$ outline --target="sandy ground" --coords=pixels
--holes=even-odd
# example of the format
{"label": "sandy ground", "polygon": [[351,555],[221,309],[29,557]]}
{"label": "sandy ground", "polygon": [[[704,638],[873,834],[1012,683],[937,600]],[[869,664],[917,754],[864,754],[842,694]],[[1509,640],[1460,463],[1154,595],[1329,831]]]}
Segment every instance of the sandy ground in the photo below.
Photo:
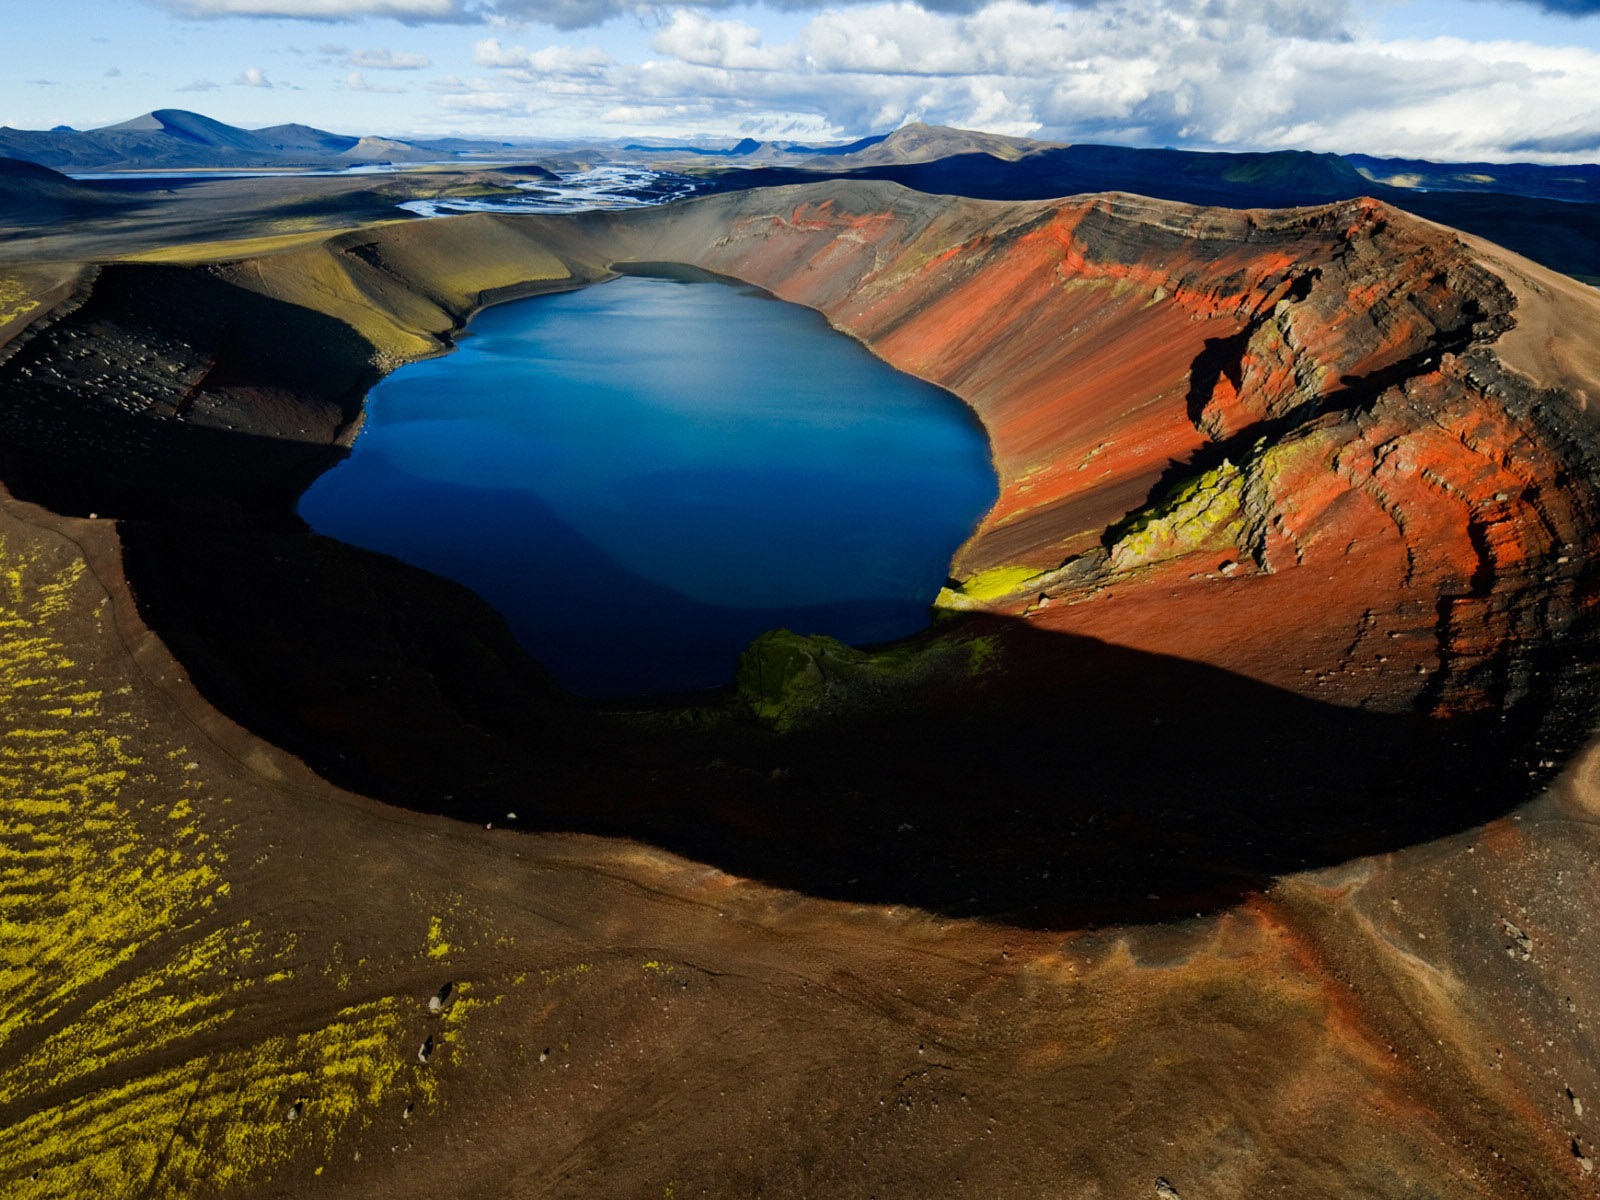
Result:
{"label": "sandy ground", "polygon": [[1470,235],[1460,235],[1507,283],[1518,297],[1518,325],[1503,337],[1500,347],[1505,360],[1521,373],[1547,387],[1567,389],[1585,407],[1600,400],[1593,392],[1595,379],[1600,379],[1600,289],[1543,267]]}

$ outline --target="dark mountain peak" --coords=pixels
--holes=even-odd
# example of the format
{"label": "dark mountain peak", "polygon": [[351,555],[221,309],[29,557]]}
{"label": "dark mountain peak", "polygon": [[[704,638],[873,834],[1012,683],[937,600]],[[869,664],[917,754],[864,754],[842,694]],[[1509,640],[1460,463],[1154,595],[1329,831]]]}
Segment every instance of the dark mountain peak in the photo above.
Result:
{"label": "dark mountain peak", "polygon": [[0,179],[13,180],[26,180],[67,184],[73,183],[68,177],[49,168],[28,160],[8,157],[0,157]]}
{"label": "dark mountain peak", "polygon": [[254,149],[258,146],[254,135],[248,131],[187,110],[161,108],[122,123],[101,128],[92,132],[105,133],[142,133],[165,134],[203,146],[242,149]]}
{"label": "dark mountain peak", "polygon": [[842,145],[830,147],[811,147],[812,152],[823,155],[855,153],[879,144],[886,140],[889,135],[885,134],[876,134],[867,136]]}
{"label": "dark mountain peak", "polygon": [[289,123],[253,130],[252,135],[258,144],[266,148],[285,153],[339,154],[358,146],[360,138],[337,134],[299,123]]}
{"label": "dark mountain peak", "polygon": [[259,128],[251,131],[258,137],[279,136],[299,136],[325,138],[341,136],[301,123],[285,123],[272,126]]}
{"label": "dark mountain peak", "polygon": [[963,155],[984,154],[1006,162],[1014,162],[1045,149],[1057,148],[1060,144],[910,121],[884,137],[867,141],[862,149],[842,153],[836,150],[832,157],[840,165],[883,166],[926,162]]}
{"label": "dark mountain peak", "polygon": [[105,194],[92,185],[82,183],[34,162],[8,157],[0,157],[0,223],[13,228],[98,215],[117,203],[116,199]]}
{"label": "dark mountain peak", "polygon": [[1360,194],[1365,190],[1366,180],[1350,163],[1337,154],[1298,150],[1278,150],[1266,152],[1232,155],[1232,165],[1222,172],[1221,178],[1229,183],[1274,187],[1325,190],[1329,197]]}

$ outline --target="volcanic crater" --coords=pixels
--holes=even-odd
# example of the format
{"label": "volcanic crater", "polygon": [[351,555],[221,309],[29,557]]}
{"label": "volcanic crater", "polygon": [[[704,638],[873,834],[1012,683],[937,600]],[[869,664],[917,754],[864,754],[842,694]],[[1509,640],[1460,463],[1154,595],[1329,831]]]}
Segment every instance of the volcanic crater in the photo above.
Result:
{"label": "volcanic crater", "polygon": [[[1241,213],[1106,194],[1045,202],[981,203],[853,182],[731,194],[622,214],[462,217],[266,235],[312,183],[203,184],[118,223],[7,245],[0,295],[0,685],[9,719],[0,741],[1,1182],[9,1195],[502,1196],[1419,1196],[1497,1200],[1594,1195],[1600,765],[1592,738],[1600,296],[1572,280],[1374,201]],[[640,263],[689,264],[813,307],[889,362],[960,395],[987,429],[1001,496],[956,557],[927,633],[875,648],[774,630],[754,643],[725,691],[604,705],[562,694],[471,592],[391,559],[314,535],[294,514],[296,497],[352,444],[370,385],[399,364],[447,352],[472,312],[498,300],[584,286]]]}
{"label": "volcanic crater", "polygon": [[[551,218],[482,215],[365,229],[278,252],[192,264],[113,262],[91,269],[5,349],[4,479],[15,494],[64,513],[114,518],[139,609],[211,702],[344,786],[406,806],[481,821],[515,807],[524,826],[627,835],[811,893],[1051,924],[1154,918],[1235,901],[1280,873],[1422,841],[1497,816],[1541,786],[1591,728],[1598,438],[1587,412],[1600,300],[1564,278],[1370,200],[1283,211],[1208,210],[1114,194],[1054,202],[998,203],[925,196],[887,184],[830,184],[713,197],[660,209]],[[750,648],[731,691],[630,705],[586,703],[560,693],[473,595],[401,564],[311,534],[292,514],[298,492],[346,451],[370,384],[398,363],[440,352],[482,304],[602,281],[627,263],[686,263],[812,307],[893,365],[951,390],[973,408],[989,435],[1002,494],[954,560],[933,630],[904,644],[861,650],[780,630]]]}

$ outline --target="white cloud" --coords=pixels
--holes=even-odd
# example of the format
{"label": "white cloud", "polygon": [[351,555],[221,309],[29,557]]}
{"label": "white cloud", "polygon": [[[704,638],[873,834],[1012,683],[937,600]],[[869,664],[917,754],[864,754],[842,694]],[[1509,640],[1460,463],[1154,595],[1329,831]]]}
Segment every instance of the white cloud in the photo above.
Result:
{"label": "white cloud", "polygon": [[372,85],[366,81],[362,72],[358,71],[351,71],[346,76],[344,82],[344,89],[355,92],[386,94],[402,94],[405,89]]}
{"label": "white cloud", "polygon": [[344,65],[358,69],[389,70],[418,70],[431,66],[430,59],[425,54],[397,53],[387,48],[343,52]]}
{"label": "white cloud", "polygon": [[1553,48],[1513,42],[1471,43],[1456,37],[1382,44],[1361,41],[1314,56],[1297,65],[1279,64],[1289,83],[1278,119],[1249,132],[1256,139],[1328,150],[1355,150],[1443,158],[1503,157],[1516,143],[1535,142],[1556,127],[1570,135],[1586,129],[1600,139],[1600,114],[1595,111],[1593,97],[1600,93],[1600,54],[1579,48]]}
{"label": "white cloud", "polygon": [[[144,0],[181,15],[201,18],[238,16],[356,22],[370,17],[390,17],[413,23],[474,21],[515,28],[533,22],[568,30],[599,24],[620,14],[649,15],[666,7],[652,0]],[[1279,35],[1319,37],[1344,23],[1351,0],[1163,0],[1155,7],[1176,7],[1192,11],[1196,19],[1216,24],[1243,20]],[[926,10],[954,13],[971,12],[982,7],[985,0],[920,0]],[[1123,0],[1068,0],[1074,7],[1086,10],[1118,6]],[[778,9],[803,10],[819,6],[815,0],[770,0]],[[732,7],[737,0],[694,0],[692,7],[711,10]],[[1588,3],[1592,0],[1526,0],[1543,5]]]}
{"label": "white cloud", "polygon": [[479,65],[510,70],[527,68],[529,64],[529,52],[523,46],[509,47],[503,46],[498,38],[491,37],[476,42],[474,46],[474,62]]}
{"label": "white cloud", "polygon": [[617,125],[631,128],[675,122],[692,117],[704,117],[710,113],[710,105],[685,103],[672,105],[620,105],[604,110],[595,118],[600,124]]}
{"label": "white cloud", "polygon": [[[516,28],[539,22],[565,31],[596,25],[623,14],[648,16],[666,7],[652,0],[144,0],[181,16],[208,18],[239,16],[349,22],[385,16],[409,23],[469,22]],[[1271,37],[1327,38],[1347,28],[1354,4],[1394,4],[1397,0],[1152,0],[1144,6],[1154,11],[1169,9],[1196,27],[1261,29]],[[1600,14],[1600,0],[1510,0],[1550,13],[1576,18]],[[919,0],[929,12],[970,13],[982,8],[986,0]],[[1127,0],[1064,0],[1079,11],[1126,10]],[[766,0],[775,8],[793,11],[822,7],[816,0]],[[692,7],[711,10],[732,7],[737,0],[692,0]]]}
{"label": "white cloud", "polygon": [[499,69],[530,81],[545,76],[594,76],[617,64],[608,54],[594,47],[547,46],[531,52],[524,46],[503,46],[498,39],[492,37],[478,41],[474,47],[474,61],[477,65]]}
{"label": "white cloud", "polygon": [[250,66],[233,81],[236,85],[260,88],[271,88],[275,86],[267,77],[262,68],[255,66]]}
{"label": "white cloud", "polygon": [[537,115],[545,110],[546,105],[522,93],[475,90],[463,90],[448,93],[440,97],[440,106],[449,112],[508,117],[528,117]]}
{"label": "white cloud", "polygon": [[776,70],[792,68],[798,54],[795,48],[769,49],[763,46],[761,31],[743,22],[735,20],[715,20],[696,10],[678,9],[652,39],[652,48],[658,52],[688,63],[742,70]]}
{"label": "white cloud", "polygon": [[1347,0],[1074,0],[1052,4],[999,0],[973,11],[929,11],[944,0],[824,8],[782,43],[765,37],[758,18],[724,19],[684,6],[664,14],[645,61],[614,63],[598,51],[553,47],[532,51],[491,38],[476,43],[475,62],[494,76],[457,92],[453,108],[566,117],[573,132],[594,121],[676,132],[803,128],[818,139],[882,131],[909,118],[1068,141],[1113,141],[1243,149],[1299,148],[1445,158],[1582,158],[1600,147],[1600,55],[1588,49],[1446,38],[1380,42],[1364,32]]}
{"label": "white cloud", "polygon": [[[519,25],[530,22],[544,24],[565,31],[594,26],[621,15],[648,12],[653,7],[645,0],[493,0],[494,15]],[[720,6],[726,0],[704,0],[711,6]]]}
{"label": "white cloud", "polygon": [[[769,19],[758,6],[719,15],[733,0],[709,0],[659,7],[646,0],[146,0],[186,16],[258,15],[344,22],[382,15],[409,22],[487,22],[471,53],[483,79],[449,81],[435,90],[440,111],[480,116],[478,128],[495,132],[494,118],[537,118],[540,132],[576,133],[596,124],[665,133],[750,133],[826,140],[882,131],[910,118],[1069,141],[1112,141],[1242,149],[1299,148],[1464,159],[1591,160],[1600,149],[1600,52],[1580,47],[1451,37],[1377,40],[1362,17],[1380,0],[834,0],[806,18],[793,16],[818,0],[765,0],[787,14]],[[571,30],[630,13],[654,24],[648,49],[623,62],[596,46],[535,41],[531,24]],[[375,91],[367,72],[425,69],[427,54],[329,44],[320,50],[349,91]],[[274,86],[258,67],[236,81],[254,87]],[[1582,8],[1590,0],[1529,0],[1548,8]],[[190,91],[217,86],[197,79]]]}
{"label": "white cloud", "polygon": [[179,16],[198,18],[250,17],[301,19],[334,22],[358,20],[369,17],[389,17],[408,22],[449,22],[475,19],[468,15],[464,0],[146,0]]}

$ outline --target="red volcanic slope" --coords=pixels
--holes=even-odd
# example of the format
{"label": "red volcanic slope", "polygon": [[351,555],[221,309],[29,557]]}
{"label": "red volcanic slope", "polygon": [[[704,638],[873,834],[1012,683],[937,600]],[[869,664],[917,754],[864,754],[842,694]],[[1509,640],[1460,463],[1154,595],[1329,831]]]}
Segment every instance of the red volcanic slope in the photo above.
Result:
{"label": "red volcanic slope", "polygon": [[[1589,563],[1599,521],[1600,440],[1584,407],[1600,385],[1600,296],[1532,264],[1367,199],[1284,212],[1211,210],[1115,195],[1008,204],[929,196],[881,183],[832,183],[713,196],[679,206],[577,217],[477,216],[364,230],[297,252],[200,269],[218,281],[331,312],[385,344],[379,360],[428,352],[476,303],[602,279],[621,260],[686,262],[752,282],[822,313],[896,366],[949,388],[970,404],[988,429],[1002,488],[999,500],[955,558],[945,604],[1009,614],[1036,626],[1199,661],[1338,703],[1441,712],[1500,707],[1551,689],[1552,649],[1596,604]],[[227,409],[234,424],[259,419],[255,401]],[[105,282],[135,268],[107,268]]]}
{"label": "red volcanic slope", "polygon": [[[1571,388],[1541,388],[1507,366],[1497,344],[1519,321],[1519,297],[1481,247],[1371,200],[1276,213],[1205,210],[1117,195],[1007,205],[918,196],[894,189],[836,189],[825,199],[805,188],[707,202],[722,231],[716,239],[683,218],[636,244],[638,255],[691,261],[817,308],[895,365],[953,390],[975,408],[988,430],[1003,488],[997,504],[955,559],[954,575],[968,584],[945,601],[1019,615],[1036,625],[1203,661],[1338,702],[1451,711],[1508,701],[1537,686],[1538,653],[1594,604],[1594,584],[1583,571],[1595,537],[1594,432]],[[1600,300],[1575,293],[1562,299],[1564,320],[1600,330]]]}

